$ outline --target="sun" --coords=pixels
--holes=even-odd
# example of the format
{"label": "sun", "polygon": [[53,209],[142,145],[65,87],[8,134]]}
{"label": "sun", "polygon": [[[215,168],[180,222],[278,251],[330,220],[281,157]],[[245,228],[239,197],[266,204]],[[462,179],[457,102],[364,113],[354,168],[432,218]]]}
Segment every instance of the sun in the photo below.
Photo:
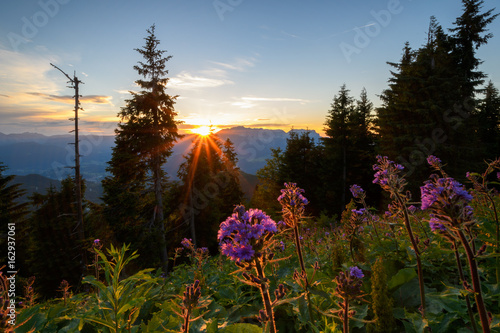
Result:
{"label": "sun", "polygon": [[210,126],[203,125],[196,128],[191,129],[190,131],[201,136],[206,136],[210,134],[211,132],[215,132],[213,127],[212,129]]}

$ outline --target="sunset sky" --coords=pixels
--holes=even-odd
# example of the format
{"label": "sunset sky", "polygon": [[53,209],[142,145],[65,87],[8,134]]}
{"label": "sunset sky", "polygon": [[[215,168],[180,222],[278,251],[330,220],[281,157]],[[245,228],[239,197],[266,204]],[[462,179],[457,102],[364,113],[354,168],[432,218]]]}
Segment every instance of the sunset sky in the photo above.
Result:
{"label": "sunset sky", "polygon": [[[180,95],[175,106],[183,131],[202,124],[212,124],[221,127],[239,126],[290,129],[310,128],[321,133],[333,97],[344,82],[355,98],[365,86],[370,99],[376,106],[380,104],[378,96],[387,86],[390,68],[386,61],[398,62],[406,40],[416,49],[425,43],[430,16],[434,15],[443,28],[448,29],[461,13],[461,1],[457,0],[291,0],[287,1],[259,0],[162,0],[131,1],[100,0],[10,0],[2,1],[0,15],[0,133],[36,132],[48,135],[67,133],[74,124],[67,119],[72,117],[72,89],[67,88],[67,79],[49,64],[55,64],[72,76],[74,72],[84,83],[81,87],[82,103],[81,132],[112,134],[118,120],[117,113],[137,87],[134,83],[139,77],[133,66],[142,59],[134,49],[143,46],[147,28],[155,23],[157,36],[161,41],[160,47],[173,57],[167,64],[170,80],[166,90],[172,95]],[[477,53],[484,62],[481,68],[500,89],[500,67],[498,61],[500,50],[500,18],[489,27],[496,36]],[[486,0],[484,10],[494,8],[499,1]]]}

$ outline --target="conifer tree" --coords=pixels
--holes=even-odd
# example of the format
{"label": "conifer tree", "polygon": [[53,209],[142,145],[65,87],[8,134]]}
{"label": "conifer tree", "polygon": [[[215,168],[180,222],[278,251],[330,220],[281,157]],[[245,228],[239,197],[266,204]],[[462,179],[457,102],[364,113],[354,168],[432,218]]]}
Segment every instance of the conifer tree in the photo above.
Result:
{"label": "conifer tree", "polygon": [[236,165],[237,159],[232,143],[229,139],[223,143],[215,133],[204,136],[198,136],[194,139],[192,147],[179,169],[178,175],[182,183],[181,188],[180,206],[182,218],[190,225],[190,236],[194,244],[199,247],[216,248],[217,231],[220,223],[226,215],[230,215],[235,205],[239,204],[243,195],[239,181],[239,169]]}
{"label": "conifer tree", "polygon": [[[13,183],[15,176],[13,175],[5,175],[3,174],[8,168],[0,162],[0,226],[2,231],[0,233],[0,247],[3,251],[0,257],[2,263],[7,263],[7,233],[9,229],[8,226],[11,223],[15,223],[17,238],[19,241],[22,235],[21,230],[23,230],[21,223],[17,222],[23,222],[27,214],[28,214],[27,203],[20,203],[19,200],[25,192],[20,189],[20,184]],[[20,258],[18,250],[18,259]]]}
{"label": "conifer tree", "polygon": [[364,87],[361,92],[359,100],[356,101],[356,105],[349,122],[351,130],[350,141],[350,147],[351,152],[348,161],[348,174],[347,172],[348,187],[353,184],[357,184],[368,190],[373,186],[373,193],[379,190],[372,184],[373,174],[372,170],[366,168],[366,165],[371,165],[375,159],[375,138],[373,116],[373,104],[368,98],[367,90]]}
{"label": "conifer tree", "polygon": [[[80,243],[79,237],[75,231],[74,220],[77,213],[75,184],[73,178],[69,177],[62,181],[60,191],[51,186],[45,194],[35,193],[31,198],[35,210],[27,223],[29,230],[27,244],[27,261],[22,274],[36,275],[38,290],[45,296],[54,296],[62,279],[66,280],[72,285],[78,285],[82,276],[81,265],[81,248],[86,246]],[[84,193],[84,185],[81,192]]]}
{"label": "conifer tree", "polygon": [[484,98],[480,101],[475,118],[477,119],[479,140],[484,151],[483,156],[487,159],[494,159],[499,156],[500,152],[500,94],[498,90],[491,81],[486,87],[484,93]]}
{"label": "conifer tree", "polygon": [[[117,130],[116,145],[113,152],[113,159],[108,170],[113,176],[108,179],[105,198],[109,198],[112,191],[112,187],[116,185],[115,189],[128,190],[131,195],[128,199],[143,197],[145,193],[153,193],[152,207],[149,211],[149,228],[154,227],[159,238],[160,260],[164,271],[168,271],[168,262],[167,247],[165,235],[165,222],[163,196],[166,184],[166,179],[162,167],[166,160],[171,154],[174,143],[180,137],[175,119],[174,103],[177,96],[171,96],[166,93],[166,84],[168,83],[166,63],[172,56],[163,56],[166,51],[158,49],[160,42],[155,33],[154,25],[147,30],[148,35],[145,39],[145,45],[139,49],[135,49],[144,57],[144,62],[140,61],[134,68],[142,78],[135,82],[142,90],[138,92],[131,92],[132,97],[118,114],[121,121]],[[125,160],[132,170],[123,170],[124,165],[117,162],[121,160]],[[133,175],[132,182],[128,181],[126,174]]]}
{"label": "conifer tree", "polygon": [[271,158],[266,159],[266,165],[257,171],[257,176],[259,181],[251,201],[252,207],[258,207],[267,213],[272,215],[282,210],[281,206],[277,200],[280,194],[280,191],[283,187],[283,183],[285,182],[283,172],[284,165],[283,156],[284,152],[279,148],[271,148]]}
{"label": "conifer tree", "polygon": [[474,99],[474,94],[477,89],[476,87],[484,83],[485,74],[478,70],[478,66],[483,62],[476,57],[476,50],[487,42],[493,35],[489,33],[487,27],[499,14],[493,14],[494,8],[482,13],[481,12],[484,2],[483,0],[462,0],[463,12],[461,16],[457,18],[454,23],[456,27],[449,30],[454,33],[453,37],[455,46],[454,52],[458,65],[456,69],[459,73],[462,84],[460,90],[463,99]]}
{"label": "conifer tree", "polygon": [[283,178],[279,185],[281,190],[284,186],[284,182],[289,182],[296,183],[300,188],[304,189],[309,201],[306,210],[308,214],[320,215],[321,207],[324,203],[323,197],[322,193],[324,186],[320,178],[321,172],[321,156],[322,152],[314,140],[310,136],[309,131],[298,132],[292,129],[287,140],[287,145],[282,157],[282,169],[280,172]]}
{"label": "conifer tree", "polygon": [[330,159],[329,164],[331,168],[328,173],[329,177],[326,182],[333,185],[333,190],[340,194],[338,212],[341,212],[346,203],[347,179],[347,159],[349,140],[351,134],[351,130],[349,121],[355,109],[355,99],[349,95],[349,91],[344,83],[341,88],[338,94],[334,98],[325,123],[325,133],[327,137],[324,141],[325,148],[327,155]]}
{"label": "conifer tree", "polygon": [[27,213],[27,203],[19,203],[18,201],[25,192],[20,189],[20,184],[11,183],[15,177],[14,175],[2,175],[8,168],[0,162],[0,225],[2,228],[2,232],[7,231],[7,223],[15,223],[22,220]]}

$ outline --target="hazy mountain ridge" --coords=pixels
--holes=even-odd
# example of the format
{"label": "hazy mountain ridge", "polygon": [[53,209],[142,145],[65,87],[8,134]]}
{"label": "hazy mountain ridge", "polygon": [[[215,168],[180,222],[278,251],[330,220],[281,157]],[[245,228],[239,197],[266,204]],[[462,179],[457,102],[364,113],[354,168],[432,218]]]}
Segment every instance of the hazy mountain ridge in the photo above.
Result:
{"label": "hazy mountain ridge", "polygon": [[[40,134],[27,132],[19,134],[6,134],[0,133],[0,159],[8,168],[6,174],[24,175],[39,174],[48,178],[61,180],[74,172],[70,167],[74,165],[74,147],[70,144],[74,139],[73,135],[63,135],[47,136]],[[273,130],[258,128],[248,128],[241,126],[219,131],[217,135],[223,140],[229,139],[233,142],[238,159],[238,165],[243,172],[250,174],[254,174],[265,165],[267,159],[271,157],[271,148],[285,148],[289,134],[282,130]],[[100,135],[80,135],[81,172],[84,178],[89,181],[100,182],[106,175],[107,162],[110,160],[115,137]],[[171,179],[176,179],[179,166],[184,160],[184,155],[188,154],[195,135],[187,135],[174,146],[173,152],[165,166],[165,170]],[[315,140],[320,140],[319,134],[313,131],[309,131],[311,137]],[[300,133],[306,130],[293,130]]]}

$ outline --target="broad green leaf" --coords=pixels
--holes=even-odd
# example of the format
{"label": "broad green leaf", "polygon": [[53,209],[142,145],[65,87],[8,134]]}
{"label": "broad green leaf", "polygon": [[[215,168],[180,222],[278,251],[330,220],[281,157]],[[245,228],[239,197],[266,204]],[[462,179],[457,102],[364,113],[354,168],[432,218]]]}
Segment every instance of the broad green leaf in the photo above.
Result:
{"label": "broad green leaf", "polygon": [[107,321],[97,317],[93,316],[85,316],[83,319],[86,321],[94,322],[101,325],[109,328],[113,333],[115,330],[115,328],[113,323]]}
{"label": "broad green leaf", "polygon": [[399,270],[398,273],[391,278],[388,284],[388,288],[390,292],[394,291],[401,286],[406,283],[410,281],[417,276],[415,269],[411,268],[406,268]]}
{"label": "broad green leaf", "polygon": [[207,325],[207,333],[217,333],[218,331],[218,322],[217,318],[215,318],[208,324]]}
{"label": "broad green leaf", "polygon": [[233,324],[224,328],[218,331],[221,333],[262,333],[262,328],[256,325],[243,323],[239,323],[237,324]]}

